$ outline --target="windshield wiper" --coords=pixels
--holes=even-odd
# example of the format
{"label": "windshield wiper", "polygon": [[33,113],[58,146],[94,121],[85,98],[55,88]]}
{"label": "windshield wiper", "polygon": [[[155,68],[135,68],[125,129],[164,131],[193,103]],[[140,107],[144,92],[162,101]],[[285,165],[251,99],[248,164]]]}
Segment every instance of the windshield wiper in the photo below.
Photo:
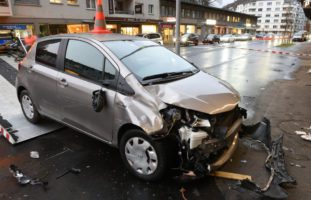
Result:
{"label": "windshield wiper", "polygon": [[193,74],[199,71],[198,69],[194,70],[185,71],[175,72],[170,72],[158,74],[147,76],[142,79],[142,81],[151,80],[151,79],[164,78],[179,76],[185,76]]}
{"label": "windshield wiper", "polygon": [[148,45],[150,46],[145,46],[141,47],[130,53],[126,55],[119,59],[122,60],[127,57],[132,55],[137,52],[143,49],[150,47],[159,46],[157,45]]}

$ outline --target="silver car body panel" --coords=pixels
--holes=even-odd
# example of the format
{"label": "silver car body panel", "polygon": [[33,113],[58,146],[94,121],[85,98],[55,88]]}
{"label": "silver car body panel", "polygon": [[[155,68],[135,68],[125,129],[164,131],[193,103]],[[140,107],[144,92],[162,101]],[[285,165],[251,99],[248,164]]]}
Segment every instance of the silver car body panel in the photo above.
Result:
{"label": "silver car body panel", "polygon": [[194,75],[175,81],[167,83],[148,86],[145,88],[152,94],[159,97],[163,102],[180,107],[210,114],[216,114],[232,110],[239,102],[240,98],[237,92],[226,84],[218,79],[202,71]]}

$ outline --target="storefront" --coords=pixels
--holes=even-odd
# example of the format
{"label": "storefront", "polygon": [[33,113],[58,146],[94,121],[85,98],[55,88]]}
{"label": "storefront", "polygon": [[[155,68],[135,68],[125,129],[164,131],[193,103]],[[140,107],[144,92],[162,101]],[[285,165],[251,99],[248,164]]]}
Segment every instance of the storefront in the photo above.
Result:
{"label": "storefront", "polygon": [[23,38],[28,36],[28,34],[32,35],[34,30],[34,28],[33,24],[0,24],[0,33],[2,34],[7,33],[11,33],[12,31],[13,36],[14,36],[18,37]]}
{"label": "storefront", "polygon": [[156,25],[142,25],[141,28],[142,29],[141,33],[154,33],[158,32],[157,27]]}
{"label": "storefront", "polygon": [[68,34],[69,33],[83,33],[88,32],[90,31],[89,26],[88,24],[69,24],[71,25],[67,25]]}

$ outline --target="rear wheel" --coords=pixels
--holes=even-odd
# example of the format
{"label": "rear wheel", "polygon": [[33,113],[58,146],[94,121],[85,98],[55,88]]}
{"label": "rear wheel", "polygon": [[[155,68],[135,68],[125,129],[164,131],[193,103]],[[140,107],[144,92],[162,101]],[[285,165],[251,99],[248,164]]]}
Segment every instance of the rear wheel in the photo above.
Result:
{"label": "rear wheel", "polygon": [[32,99],[29,94],[27,90],[23,90],[20,94],[19,98],[20,100],[21,105],[23,113],[27,120],[32,123],[38,123],[40,119],[40,115],[37,110],[34,104],[33,103]]}
{"label": "rear wheel", "polygon": [[152,181],[159,180],[165,173],[167,169],[168,163],[167,154],[165,151],[165,146],[164,141],[154,141],[149,138],[142,130],[130,130],[125,133],[121,139],[120,144],[120,153],[123,161],[125,165],[132,174],[137,177],[144,180],[148,181]]}

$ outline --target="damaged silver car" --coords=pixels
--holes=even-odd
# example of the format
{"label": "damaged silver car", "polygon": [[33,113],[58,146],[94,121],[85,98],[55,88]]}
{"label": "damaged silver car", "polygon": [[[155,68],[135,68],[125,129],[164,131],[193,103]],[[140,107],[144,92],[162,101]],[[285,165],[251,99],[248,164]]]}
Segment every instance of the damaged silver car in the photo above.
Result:
{"label": "damaged silver car", "polygon": [[73,35],[59,35],[42,38],[35,44],[20,65],[16,83],[17,92],[24,115],[31,123],[38,123],[43,116],[53,119],[86,134],[119,148],[122,159],[129,170],[136,176],[145,180],[156,180],[162,177],[168,169],[174,167],[183,172],[191,172],[199,176],[203,176],[223,165],[232,155],[237,146],[239,130],[242,122],[242,118],[246,116],[246,111],[238,106],[240,98],[238,93],[229,84],[210,75],[164,47],[146,39],[116,34],[77,34]]}

